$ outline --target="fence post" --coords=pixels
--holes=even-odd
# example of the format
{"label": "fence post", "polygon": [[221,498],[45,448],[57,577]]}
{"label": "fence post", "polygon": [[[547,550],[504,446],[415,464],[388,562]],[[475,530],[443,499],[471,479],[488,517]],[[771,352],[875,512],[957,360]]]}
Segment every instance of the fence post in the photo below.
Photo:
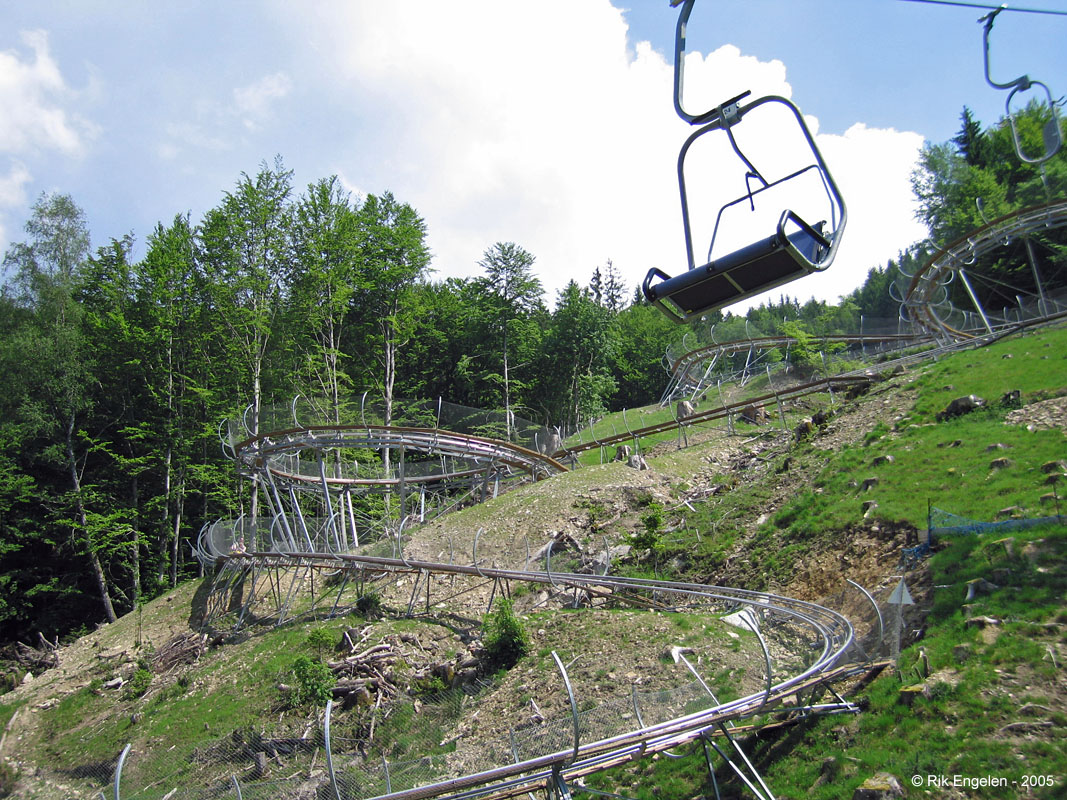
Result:
{"label": "fence post", "polygon": [[552,656],[559,671],[563,679],[568,696],[570,705],[573,723],[574,742],[573,753],[569,763],[572,763],[577,757],[579,749],[580,737],[579,719],[577,707],[573,691],[566,669],[562,663],[557,653],[553,649]]}
{"label": "fence post", "polygon": [[879,654],[883,645],[884,635],[884,621],[880,610],[872,595],[863,587],[859,584],[849,579],[845,581],[860,591],[870,603],[874,609],[878,624],[879,635],[878,636],[878,644],[875,650],[875,655]]}
{"label": "fence post", "polygon": [[833,385],[830,379],[830,373],[826,358],[825,351],[820,351],[822,361],[824,370],[823,375],[824,373],[825,380],[830,397],[831,408],[836,402],[833,389]]}
{"label": "fence post", "polygon": [[125,760],[132,746],[129,742],[121,753],[116,766],[114,778],[113,793],[114,800],[121,800],[120,791],[120,785],[121,775]]}
{"label": "fence post", "polygon": [[766,365],[766,372],[768,380],[768,387],[774,392],[781,425],[783,433],[788,433],[788,429],[784,412],[783,405],[777,390],[773,385],[773,381],[769,365]]}
{"label": "fence post", "polygon": [[743,615],[739,617],[740,621],[748,627],[756,636],[763,651],[766,669],[766,687],[764,695],[764,699],[760,707],[761,708],[768,702],[773,682],[773,671],[772,662],[766,642],[759,629],[758,618],[754,605],[750,605],[752,612],[752,618],[751,620]]}
{"label": "fence post", "polygon": [[623,421],[628,433],[630,436],[634,444],[634,449],[638,454],[640,451],[639,439],[633,432],[629,426],[626,413],[627,409],[623,407],[622,413]]}
{"label": "fence post", "polygon": [[734,430],[732,414],[732,410],[728,409],[721,387],[721,379],[717,381],[717,388],[720,400],[720,404],[726,412],[728,433],[733,436]]}
{"label": "fence post", "polygon": [[327,703],[325,712],[324,727],[324,744],[326,756],[326,763],[331,785],[336,800],[341,800],[339,789],[337,782],[333,764],[331,744],[331,716],[333,701],[332,697]]}
{"label": "fence post", "polygon": [[472,551],[472,564],[480,578],[486,579],[486,577],[481,570],[478,563],[477,551],[478,541],[484,529],[480,527],[477,531],[474,539]]}

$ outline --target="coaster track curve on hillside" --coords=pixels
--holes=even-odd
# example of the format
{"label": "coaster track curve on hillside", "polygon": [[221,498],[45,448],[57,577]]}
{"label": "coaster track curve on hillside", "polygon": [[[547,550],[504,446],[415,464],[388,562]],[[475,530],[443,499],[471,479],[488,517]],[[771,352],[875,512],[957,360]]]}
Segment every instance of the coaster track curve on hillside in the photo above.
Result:
{"label": "coaster track curve on hillside", "polygon": [[[322,491],[329,507],[330,492],[359,485],[402,486],[404,482],[388,475],[360,478],[328,474],[323,452],[348,447],[389,449],[401,453],[411,450],[466,466],[411,478],[411,484],[479,480],[486,486],[494,474],[516,475],[535,480],[565,471],[581,451],[621,444],[644,436],[732,416],[744,405],[760,406],[813,393],[861,388],[876,378],[865,368],[827,378],[812,380],[733,404],[725,403],[659,424],[564,447],[547,447],[544,439],[532,447],[438,429],[403,426],[299,426],[231,440],[232,455],[259,480],[274,514],[269,537],[244,541],[240,524],[217,525],[201,535],[196,555],[215,566],[216,595],[226,595],[238,576],[270,569],[317,569],[364,575],[416,575],[409,612],[421,585],[428,588],[435,577],[466,576],[493,583],[493,592],[512,581],[546,585],[559,593],[583,594],[667,610],[681,610],[703,604],[727,610],[750,609],[751,617],[784,621],[806,631],[802,637],[814,655],[801,670],[776,676],[765,642],[766,684],[761,691],[650,725],[641,724],[639,713],[631,727],[591,741],[580,740],[577,708],[574,740],[542,755],[372,795],[375,800],[503,798],[541,790],[565,798],[567,781],[704,738],[727,722],[749,718],[785,704],[789,697],[863,670],[871,661],[858,645],[853,625],[848,618],[826,607],[770,593],[699,584],[559,572],[504,568],[480,564],[476,548],[470,565],[405,558],[400,525],[391,557],[355,552],[343,536],[312,536],[300,514],[297,489]],[[947,324],[938,287],[1007,235],[1023,235],[1039,227],[1067,222],[1067,205],[1061,203],[1009,214],[941,250],[912,279],[903,304],[919,327],[914,333],[839,337],[842,343],[925,346],[927,350],[881,364],[880,369],[977,345],[1014,330],[1064,318],[1067,310],[1043,294],[1036,314],[993,327],[986,318],[983,330],[966,330]],[[760,337],[695,349],[673,363],[677,375],[712,355],[749,347],[785,347],[789,337]],[[287,467],[297,455],[315,453],[316,475]],[[334,509],[320,534],[345,515]],[[294,498],[286,511],[283,495]],[[303,525],[304,536],[293,533]]]}

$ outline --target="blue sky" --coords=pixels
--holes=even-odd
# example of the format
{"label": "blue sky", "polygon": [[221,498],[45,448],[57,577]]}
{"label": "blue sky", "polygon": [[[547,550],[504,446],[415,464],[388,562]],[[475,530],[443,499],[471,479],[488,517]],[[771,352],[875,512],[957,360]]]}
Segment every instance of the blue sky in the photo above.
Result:
{"label": "blue sky", "polygon": [[[336,173],[355,195],[390,190],[426,218],[437,277],[475,275],[482,252],[496,241],[517,241],[533,253],[550,298],[571,277],[584,281],[610,258],[632,288],[652,265],[674,274],[686,266],[674,168],[677,151],[688,130],[671,109],[670,82],[675,10],[660,0],[452,0],[261,2],[116,3],[112,0],[40,0],[3,4],[0,17],[0,244],[21,240],[28,209],[42,192],[69,192],[87,213],[95,247],[131,231],[141,244],[157,223],[189,211],[196,221],[246,174],[281,154],[297,188]],[[687,88],[708,107],[738,88],[789,95],[805,112],[849,205],[849,226],[837,261],[828,273],[789,287],[790,294],[834,300],[925,233],[914,221],[907,179],[922,141],[942,142],[955,134],[965,104],[987,125],[1003,114],[1005,96],[984,83],[979,10],[891,0],[698,0],[690,25]],[[1002,82],[1025,72],[1049,85],[1057,98],[1067,92],[1067,18],[1002,12],[993,30],[993,76]],[[789,154],[788,133],[774,124],[750,133],[762,146]],[[705,185],[710,193],[726,182],[712,160]],[[1067,11],[1067,0],[1047,0],[1042,7]],[[732,233],[750,236],[743,222]]]}

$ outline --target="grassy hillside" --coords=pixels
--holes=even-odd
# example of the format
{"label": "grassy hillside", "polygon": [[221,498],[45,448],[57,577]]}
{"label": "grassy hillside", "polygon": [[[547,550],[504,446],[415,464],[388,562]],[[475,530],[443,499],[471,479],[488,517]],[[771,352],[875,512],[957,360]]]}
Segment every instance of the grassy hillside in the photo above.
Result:
{"label": "grassy hillside", "polygon": [[[643,444],[651,470],[638,472],[620,464],[586,467],[460,512],[415,533],[410,552],[429,557],[451,550],[468,555],[477,528],[484,562],[522,566],[528,553],[553,536],[575,543],[564,557],[573,566],[605,544],[631,546],[615,557],[614,571],[778,590],[854,612],[866,633],[872,621],[844,582],[852,577],[884,601],[899,578],[901,548],[922,538],[930,505],[978,520],[1051,515],[1067,483],[1052,483],[1067,455],[1067,328],[1021,334],[894,375],[853,401],[823,396],[798,401],[764,424],[689,431],[689,447],[680,448],[676,436]],[[632,682],[654,688],[674,674],[660,659],[665,648],[680,642],[698,649],[720,693],[730,695],[759,680],[752,642],[721,636],[713,621],[634,612],[563,611],[537,588],[513,593],[533,646],[511,670],[482,670],[475,695],[442,693],[446,680],[419,677],[427,665],[463,658],[477,646],[488,590],[462,595],[453,605],[403,619],[411,586],[395,586],[339,619],[302,617],[284,625],[252,624],[237,635],[210,636],[205,651],[190,663],[162,664],[159,655],[190,632],[204,588],[192,583],[62,650],[59,665],[0,698],[0,726],[8,726],[0,784],[19,797],[58,797],[98,787],[126,741],[142,755],[128,766],[130,790],[181,768],[188,787],[250,764],[214,758],[224,740],[235,753],[249,751],[251,740],[302,736],[322,716],[319,703],[294,699],[292,688],[306,680],[293,667],[298,655],[313,663],[339,658],[347,630],[399,652],[390,676],[410,691],[370,707],[359,705],[339,711],[334,725],[352,739],[375,734],[370,757],[406,758],[447,751],[459,757],[470,740],[500,735],[538,711],[549,717],[564,707],[549,651],[566,654],[586,701],[601,704],[626,695]],[[748,744],[777,797],[848,797],[863,780],[884,769],[903,783],[905,796],[1058,797],[1066,791],[1067,681],[1067,528],[1056,527],[946,539],[907,575],[918,604],[906,618],[900,666],[859,690],[867,709],[861,716],[829,717],[754,738]],[[714,796],[701,750],[679,759],[649,759],[590,779],[588,785],[638,798]],[[1015,785],[970,788],[954,795],[909,783],[912,775],[1001,776]],[[951,419],[937,418],[951,399],[972,393],[986,399],[980,410]],[[279,756],[269,775],[322,769],[310,754]],[[1054,775],[1056,786],[1022,787],[1027,775]],[[636,428],[630,418],[603,421],[602,430]],[[981,579],[983,590],[966,603],[967,582]],[[824,422],[796,431],[802,420],[822,411]],[[736,781],[720,767],[719,783]]]}

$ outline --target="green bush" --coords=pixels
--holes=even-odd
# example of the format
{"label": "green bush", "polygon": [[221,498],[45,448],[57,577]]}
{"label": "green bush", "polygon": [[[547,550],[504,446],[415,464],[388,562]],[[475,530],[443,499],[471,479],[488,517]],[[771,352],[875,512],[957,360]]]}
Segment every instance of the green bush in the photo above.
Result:
{"label": "green bush", "polygon": [[134,699],[143,696],[149,688],[152,682],[153,674],[145,661],[139,659],[137,668],[130,680],[125,683],[124,688],[124,695],[126,699]]}
{"label": "green bush", "polygon": [[530,639],[521,621],[515,613],[510,599],[502,597],[497,600],[494,608],[487,616],[483,624],[483,643],[491,666],[498,668],[509,668],[530,651]]}
{"label": "green bush", "polygon": [[331,690],[335,682],[333,674],[327,665],[321,661],[305,655],[299,655],[293,661],[291,669],[296,679],[296,683],[291,692],[289,699],[291,706],[295,707],[306,706],[324,706],[331,696]]}
{"label": "green bush", "polygon": [[320,628],[310,631],[306,637],[305,644],[316,652],[321,660],[323,653],[333,649],[336,643],[335,637],[329,628]]}
{"label": "green bush", "polygon": [[661,534],[664,521],[664,511],[662,505],[657,502],[650,500],[647,504],[647,510],[640,518],[645,530],[632,533],[629,538],[630,545],[637,550],[655,552],[662,550],[663,546],[661,539]]}
{"label": "green bush", "polygon": [[413,687],[415,694],[419,697],[432,699],[445,692],[448,688],[443,679],[438,676],[428,676],[414,682]]}

